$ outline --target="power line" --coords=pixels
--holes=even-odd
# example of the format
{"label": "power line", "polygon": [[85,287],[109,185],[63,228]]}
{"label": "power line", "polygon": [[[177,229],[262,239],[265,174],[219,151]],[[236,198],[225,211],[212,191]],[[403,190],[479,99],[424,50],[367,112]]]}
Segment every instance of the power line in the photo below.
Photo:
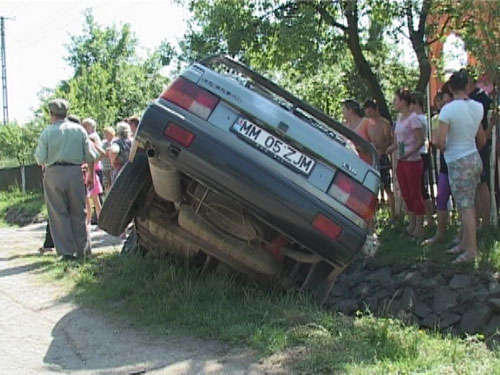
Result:
{"label": "power line", "polygon": [[[43,20],[43,24],[41,27],[36,24],[32,27],[27,30],[21,35],[14,39],[14,43],[30,43],[30,38],[34,36],[37,40],[41,34],[46,34],[46,31],[51,29],[59,20],[65,20],[66,15],[74,8],[74,4],[69,4],[69,7],[63,8],[51,15],[50,19]],[[51,33],[49,30],[49,34]]]}
{"label": "power line", "polygon": [[8,122],[8,109],[7,88],[7,80],[6,59],[5,36],[5,29],[4,20],[15,20],[12,18],[5,17],[0,15],[0,38],[1,44],[2,66],[2,86],[3,108],[3,122],[5,126]]}
{"label": "power line", "polygon": [[[20,47],[27,49],[45,39],[49,38],[58,32],[63,30],[83,17],[83,10],[75,16],[70,19],[65,23],[61,25],[55,29],[48,30],[45,27],[46,32],[41,35],[37,33],[38,34],[34,40],[22,41]],[[94,11],[102,6],[102,4],[96,4],[91,10]],[[67,14],[69,10],[67,10],[62,13]],[[63,18],[58,18],[61,19]]]}
{"label": "power line", "polygon": [[51,37],[61,31],[67,27],[72,24],[81,17],[80,15],[78,16],[73,18],[66,23],[54,30],[51,30],[46,33],[42,35],[40,35],[35,39],[33,40],[20,45],[20,47],[26,49],[34,45],[39,43],[41,41]]}

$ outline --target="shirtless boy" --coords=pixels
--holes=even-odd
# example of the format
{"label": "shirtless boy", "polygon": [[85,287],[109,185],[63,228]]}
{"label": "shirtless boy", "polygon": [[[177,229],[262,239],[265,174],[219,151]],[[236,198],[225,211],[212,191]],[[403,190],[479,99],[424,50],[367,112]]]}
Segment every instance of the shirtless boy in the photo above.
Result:
{"label": "shirtless boy", "polygon": [[[387,195],[389,206],[391,210],[391,214],[394,216],[395,212],[394,197],[391,187],[391,179],[390,175],[391,163],[389,157],[385,152],[388,146],[392,144],[393,138],[393,131],[390,122],[381,116],[376,101],[373,99],[367,99],[364,103],[363,107],[366,115],[356,129],[357,133],[374,146],[379,156],[381,179],[382,184]],[[360,157],[363,158],[363,157],[360,153]]]}

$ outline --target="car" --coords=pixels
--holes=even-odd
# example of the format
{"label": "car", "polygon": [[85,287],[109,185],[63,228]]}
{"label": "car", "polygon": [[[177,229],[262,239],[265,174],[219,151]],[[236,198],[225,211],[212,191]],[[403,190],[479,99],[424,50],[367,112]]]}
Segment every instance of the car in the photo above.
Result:
{"label": "car", "polygon": [[[337,276],[346,268],[367,240],[368,224],[374,214],[380,182],[377,154],[372,145],[343,125],[243,64],[226,56],[211,56],[186,68],[144,112],[134,138],[129,161],[121,171],[104,203],[99,221],[100,227],[113,235],[120,235],[134,219],[138,245],[152,254],[173,254],[208,269],[218,265],[232,268],[255,279],[278,283],[284,288],[297,288],[311,292],[321,302],[327,297]],[[371,165],[359,159],[356,149],[369,153],[372,159]]]}

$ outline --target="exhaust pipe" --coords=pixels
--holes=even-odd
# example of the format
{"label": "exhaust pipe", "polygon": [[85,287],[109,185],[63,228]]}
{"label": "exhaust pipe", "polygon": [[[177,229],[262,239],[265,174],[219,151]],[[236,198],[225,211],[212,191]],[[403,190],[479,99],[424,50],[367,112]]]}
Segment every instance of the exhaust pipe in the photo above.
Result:
{"label": "exhaust pipe", "polygon": [[155,148],[151,147],[146,150],[147,157],[148,156],[150,158],[154,158],[156,156],[156,152]]}
{"label": "exhaust pipe", "polygon": [[190,206],[185,205],[181,205],[178,217],[179,226],[213,246],[202,249],[214,257],[240,271],[253,276],[257,274],[267,277],[273,277],[279,274],[281,266],[279,262],[270,254],[262,250],[251,247],[232,237],[214,229],[211,225],[194,213]]}

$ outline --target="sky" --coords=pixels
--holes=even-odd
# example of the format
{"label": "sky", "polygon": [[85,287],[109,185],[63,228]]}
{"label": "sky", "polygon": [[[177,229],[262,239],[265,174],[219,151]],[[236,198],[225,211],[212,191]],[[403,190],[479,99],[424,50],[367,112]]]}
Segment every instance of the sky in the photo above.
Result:
{"label": "sky", "polygon": [[85,9],[92,8],[95,19],[102,26],[129,23],[138,38],[140,48],[138,54],[145,57],[147,49],[152,50],[163,40],[168,40],[172,45],[176,46],[184,34],[189,12],[170,0],[116,1],[35,1],[37,0],[25,1],[0,0],[0,16],[13,18],[5,21],[5,36],[7,79],[7,90],[9,122],[16,120],[20,123],[24,123],[33,117],[33,110],[39,107],[38,92],[45,87],[54,88],[59,82],[72,76],[72,70],[64,59],[68,55],[65,47],[70,41],[70,35],[80,35],[83,29]]}

